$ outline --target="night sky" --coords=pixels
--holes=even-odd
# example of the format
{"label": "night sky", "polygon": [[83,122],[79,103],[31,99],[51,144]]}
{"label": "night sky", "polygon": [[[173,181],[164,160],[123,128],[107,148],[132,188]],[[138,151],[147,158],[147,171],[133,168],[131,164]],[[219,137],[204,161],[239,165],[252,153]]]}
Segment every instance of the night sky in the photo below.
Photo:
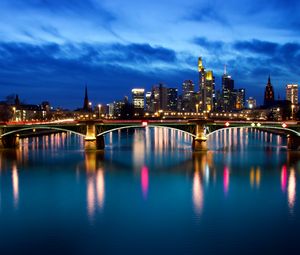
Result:
{"label": "night sky", "polygon": [[281,99],[285,97],[284,89],[287,83],[300,83],[300,2],[296,0],[238,0],[150,0],[1,0],[0,5],[0,100],[11,94],[19,94],[21,101],[28,103],[39,103],[44,100],[49,100],[52,105],[72,108],[81,107],[83,102],[84,86],[88,85],[90,99],[94,104],[106,103],[129,95],[132,87],[143,87],[148,90],[155,84],[162,82],[167,86],[181,88],[182,80],[191,79],[198,85],[197,62],[198,55],[203,57],[205,67],[214,71],[216,78],[216,87],[220,88],[223,69],[226,63],[228,72],[234,77],[236,88],[245,87],[247,91],[247,97],[254,96],[261,103],[265,85],[270,73],[276,94],[280,93]]}

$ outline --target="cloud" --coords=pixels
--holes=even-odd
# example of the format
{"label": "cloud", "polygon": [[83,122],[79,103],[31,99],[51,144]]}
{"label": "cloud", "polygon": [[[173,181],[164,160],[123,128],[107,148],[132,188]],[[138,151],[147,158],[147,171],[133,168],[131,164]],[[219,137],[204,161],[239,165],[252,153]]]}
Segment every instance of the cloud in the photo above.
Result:
{"label": "cloud", "polygon": [[246,51],[257,54],[268,55],[270,56],[274,54],[277,50],[279,46],[277,43],[270,42],[257,40],[253,39],[255,40],[249,41],[238,41],[233,44],[234,49],[235,49],[238,51]]}
{"label": "cloud", "polygon": [[294,73],[300,74],[300,70],[296,70],[295,66],[300,65],[300,44],[295,42],[283,43],[283,44],[271,42],[256,40],[249,41],[240,41],[233,43],[234,50],[238,51],[246,55],[250,53],[255,56],[259,59],[264,59],[262,60],[268,59],[269,63],[270,69],[275,66],[280,66],[284,69],[286,69]]}
{"label": "cloud", "polygon": [[107,10],[102,6],[98,0],[98,2],[90,0],[84,0],[86,1],[78,0],[29,0],[25,1],[21,0],[17,0],[11,5],[15,8],[22,8],[26,10],[36,10],[40,12],[63,14],[68,16],[77,15],[85,15],[83,16],[89,15],[90,17],[94,17],[98,16],[98,20],[100,19],[108,21],[112,21],[115,20],[115,16],[111,12]]}
{"label": "cloud", "polygon": [[196,7],[189,13],[182,18],[185,20],[200,22],[205,23],[209,22],[213,22],[218,23],[224,26],[230,26],[229,20],[227,19],[225,15],[220,14],[216,9],[214,5],[206,3],[205,5]]}
{"label": "cloud", "polygon": [[[130,44],[126,45],[118,44],[65,44],[61,45],[53,43],[42,45],[37,45],[22,43],[0,43],[0,85],[3,96],[12,93],[18,93],[24,96],[28,95],[27,101],[36,100],[49,100],[57,104],[74,107],[82,104],[82,87],[87,82],[90,90],[95,94],[94,99],[100,102],[109,102],[129,94],[132,87],[137,86],[142,86],[150,89],[152,85],[161,81],[173,86],[181,82],[184,77],[193,75],[190,69],[178,68],[179,63],[175,52],[167,48],[145,44]],[[67,95],[69,97],[68,102],[64,102]]]}
{"label": "cloud", "polygon": [[41,24],[40,29],[46,33],[47,33],[52,36],[62,39],[65,39],[61,34],[58,29],[53,26],[49,25],[42,25]]}
{"label": "cloud", "polygon": [[224,47],[225,43],[221,41],[215,41],[209,40],[205,37],[197,37],[193,39],[192,42],[197,45],[210,51],[220,51],[224,50]]}

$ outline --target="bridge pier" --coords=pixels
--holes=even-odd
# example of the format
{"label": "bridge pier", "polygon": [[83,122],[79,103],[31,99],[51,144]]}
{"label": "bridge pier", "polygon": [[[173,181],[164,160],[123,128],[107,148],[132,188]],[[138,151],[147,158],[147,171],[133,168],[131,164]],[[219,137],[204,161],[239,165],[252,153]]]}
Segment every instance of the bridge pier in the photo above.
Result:
{"label": "bridge pier", "polygon": [[192,147],[194,151],[207,151],[207,139],[205,135],[205,128],[204,124],[200,123],[197,123],[196,126],[196,138],[193,138],[193,142]]}
{"label": "bridge pier", "polygon": [[86,124],[86,128],[85,145],[85,150],[95,150],[97,149],[96,136],[96,128],[94,123],[92,122],[87,122]]}
{"label": "bridge pier", "polygon": [[300,150],[300,136],[289,135],[288,138],[287,142],[287,146],[288,150]]}
{"label": "bridge pier", "polygon": [[207,151],[207,146],[206,139],[199,138],[195,138],[193,139],[193,143],[192,145],[193,151]]}
{"label": "bridge pier", "polygon": [[105,147],[104,136],[96,136],[96,127],[94,123],[92,122],[87,122],[86,127],[85,147],[86,152],[87,151],[96,150],[103,150]]}
{"label": "bridge pier", "polygon": [[2,137],[0,140],[0,148],[10,149],[11,148],[17,148],[19,145],[19,135],[10,134],[12,135],[7,135]]}

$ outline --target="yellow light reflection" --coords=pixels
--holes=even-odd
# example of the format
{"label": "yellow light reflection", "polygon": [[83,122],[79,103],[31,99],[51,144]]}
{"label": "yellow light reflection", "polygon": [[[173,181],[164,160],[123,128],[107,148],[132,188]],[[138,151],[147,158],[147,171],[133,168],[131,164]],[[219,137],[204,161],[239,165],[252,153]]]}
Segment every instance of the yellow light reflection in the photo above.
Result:
{"label": "yellow light reflection", "polygon": [[90,219],[92,219],[94,215],[95,211],[95,196],[94,181],[93,176],[89,176],[87,180],[87,205],[88,215]]}
{"label": "yellow light reflection", "polygon": [[250,184],[252,188],[254,184],[255,171],[253,167],[252,167],[250,171]]}
{"label": "yellow light reflection", "polygon": [[87,152],[85,155],[85,165],[87,176],[87,189],[86,193],[87,205],[87,211],[89,219],[92,220],[96,212],[97,208],[101,210],[104,206],[105,192],[105,184],[104,171],[102,167],[98,167],[98,170],[97,167],[97,158],[99,159],[100,158],[96,155],[100,156],[102,155],[95,153],[97,152]]}
{"label": "yellow light reflection", "polygon": [[255,177],[256,182],[256,186],[259,188],[261,180],[261,171],[259,167],[256,169],[256,177],[255,175],[256,179]]}
{"label": "yellow light reflection", "polygon": [[85,167],[87,172],[95,172],[96,168],[96,153],[94,152],[86,152],[85,155]]}
{"label": "yellow light reflection", "polygon": [[140,130],[135,130],[134,133],[133,140],[134,138],[133,149],[133,157],[134,165],[140,167],[144,164],[145,150],[145,145],[144,134],[140,132],[138,131]]}
{"label": "yellow light reflection", "polygon": [[18,172],[17,168],[16,163],[14,163],[12,169],[12,178],[13,190],[14,206],[16,207],[18,206],[19,198],[19,183]]}
{"label": "yellow light reflection", "polygon": [[293,210],[296,198],[296,182],[295,171],[293,168],[290,172],[288,183],[288,203],[291,211]]}
{"label": "yellow light reflection", "polygon": [[97,174],[97,182],[96,186],[97,192],[97,198],[98,208],[101,209],[103,208],[104,202],[105,191],[104,180],[104,173],[103,169],[98,169]]}
{"label": "yellow light reflection", "polygon": [[201,179],[200,173],[196,171],[194,174],[193,181],[193,199],[194,209],[196,214],[199,215],[202,213],[203,205],[203,191]]}
{"label": "yellow light reflection", "polygon": [[261,180],[261,170],[258,166],[255,171],[254,167],[251,167],[250,174],[250,184],[253,189],[254,184],[257,188],[259,188]]}

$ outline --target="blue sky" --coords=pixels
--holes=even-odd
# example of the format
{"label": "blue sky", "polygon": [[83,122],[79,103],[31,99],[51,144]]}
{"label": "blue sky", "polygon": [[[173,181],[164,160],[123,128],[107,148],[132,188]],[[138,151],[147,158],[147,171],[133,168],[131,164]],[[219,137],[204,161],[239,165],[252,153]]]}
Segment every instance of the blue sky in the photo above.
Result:
{"label": "blue sky", "polygon": [[243,0],[237,1],[205,0],[154,0],[150,1],[138,0],[0,0],[0,79],[1,97],[17,92],[21,99],[29,103],[38,103],[47,99],[55,106],[74,108],[82,106],[84,86],[88,84],[90,98],[94,104],[107,103],[115,99],[122,99],[125,95],[129,95],[132,87],[144,87],[149,90],[156,83],[163,82],[167,86],[181,88],[182,80],[191,79],[198,84],[197,63],[198,56],[202,56],[206,67],[215,72],[217,89],[220,85],[224,64],[235,80],[235,87],[246,87],[247,96],[255,96],[261,103],[265,83],[270,72],[276,95],[280,93],[283,98],[286,83],[298,83],[300,79],[300,42],[299,38],[300,28],[300,2],[295,0],[280,1],[276,0]]}

